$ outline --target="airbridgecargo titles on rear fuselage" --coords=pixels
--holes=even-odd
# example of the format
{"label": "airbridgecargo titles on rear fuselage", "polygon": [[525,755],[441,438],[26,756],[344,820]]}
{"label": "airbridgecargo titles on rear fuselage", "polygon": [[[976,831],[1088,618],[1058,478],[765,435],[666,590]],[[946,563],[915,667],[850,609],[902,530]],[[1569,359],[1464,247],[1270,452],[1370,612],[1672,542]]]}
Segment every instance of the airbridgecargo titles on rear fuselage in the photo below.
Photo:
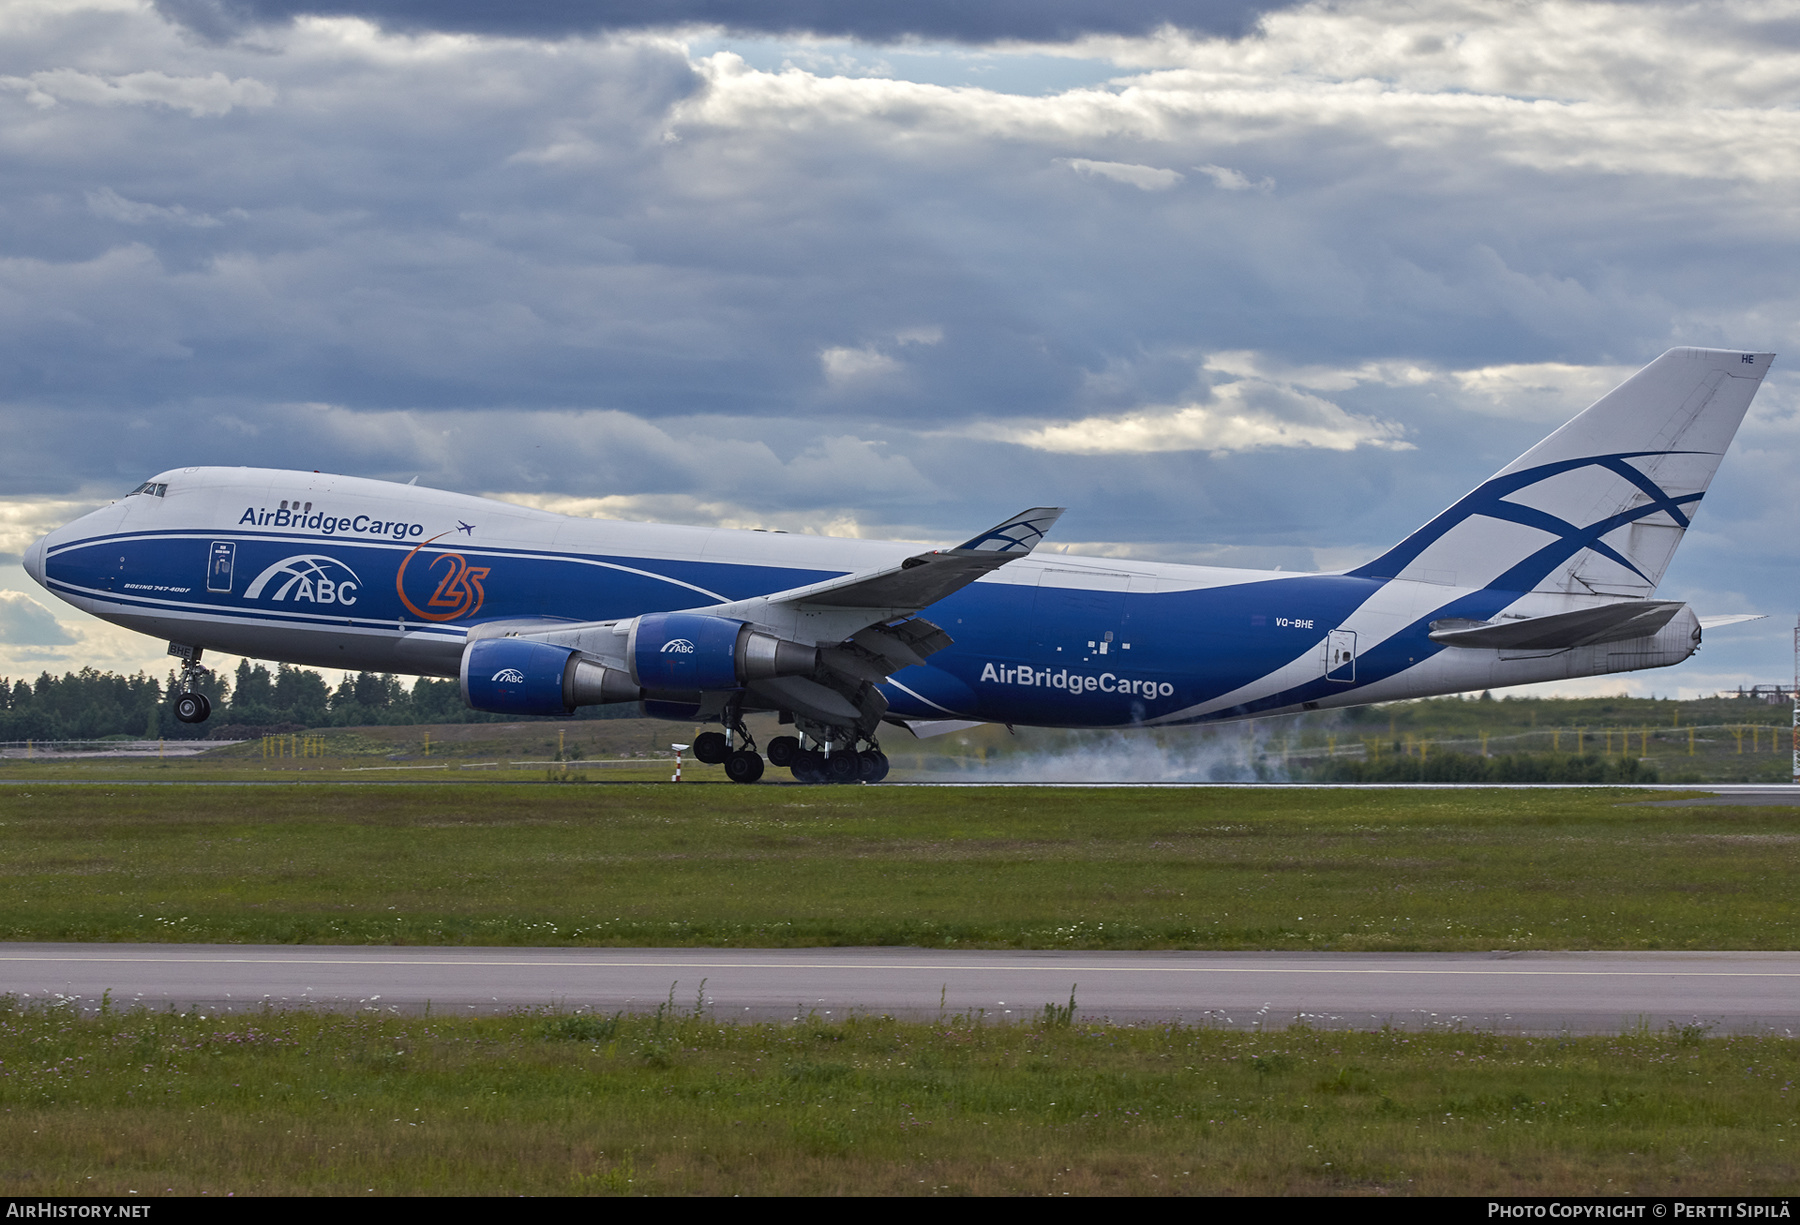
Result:
{"label": "airbridgecargo titles on rear fuselage", "polygon": [[1124,678],[1108,671],[1097,676],[1072,673],[1065,668],[1055,670],[990,664],[986,664],[980,676],[981,681],[1028,687],[1045,687],[1076,692],[1093,692],[1116,693],[1148,698],[1173,697],[1175,690],[1171,683]]}
{"label": "airbridgecargo titles on rear fuselage", "polygon": [[803,781],[879,781],[887,769],[878,737],[895,724],[923,734],[971,722],[1094,729],[1210,723],[1676,665],[1699,649],[1703,630],[1755,614],[1708,617],[1655,593],[1773,357],[1769,353],[1673,348],[1386,552],[1343,572],[1295,574],[1034,552],[1063,511],[1035,506],[958,545],[927,550],[892,542],[573,518],[433,489],[328,474],[200,467],[170,470],[27,548],[24,568],[53,594],[100,618],[167,640],[184,665],[176,718],[204,722],[202,650],[310,666],[456,677],[470,707],[505,715],[564,715],[583,705],[638,702],[647,715],[723,726],[694,737],[695,754],[749,783],[764,769],[744,716],[775,712],[797,735],[777,735],[767,757]]}

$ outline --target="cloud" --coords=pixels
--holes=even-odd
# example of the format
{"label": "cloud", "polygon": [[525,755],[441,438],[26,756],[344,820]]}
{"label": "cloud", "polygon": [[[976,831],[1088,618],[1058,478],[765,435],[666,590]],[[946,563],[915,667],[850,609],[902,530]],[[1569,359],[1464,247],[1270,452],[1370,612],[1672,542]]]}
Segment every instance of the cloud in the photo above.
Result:
{"label": "cloud", "polygon": [[893,358],[872,348],[851,348],[838,346],[825,349],[820,353],[820,364],[829,382],[841,385],[896,372],[900,369],[900,363]]}
{"label": "cloud", "polygon": [[1230,191],[1245,191],[1249,190],[1266,191],[1274,190],[1274,180],[1265,177],[1254,182],[1237,170],[1208,163],[1193,168],[1208,176],[1218,189]]}
{"label": "cloud", "polygon": [[1572,406],[1593,403],[1636,371],[1634,366],[1610,365],[1580,366],[1558,362],[1495,365],[1450,374],[1458,387],[1467,394],[1466,403],[1493,411],[1543,421],[1557,421],[1570,416]]}
{"label": "cloud", "polygon": [[1057,159],[1062,164],[1086,176],[1104,178],[1136,187],[1144,191],[1165,191],[1184,180],[1184,176],[1177,171],[1135,164],[1097,161],[1081,158]]}
{"label": "cloud", "polygon": [[154,104],[187,111],[193,117],[223,116],[237,107],[269,107],[277,98],[274,89],[253,78],[228,79],[222,72],[214,72],[205,77],[179,77],[152,70],[107,77],[64,68],[36,72],[27,77],[0,76],[0,88],[24,92],[29,105],[42,109],[61,103],[81,103],[104,106]]}
{"label": "cloud", "polygon": [[9,646],[54,646],[74,643],[78,639],[61,625],[54,614],[29,596],[16,591],[0,590],[0,642]]}
{"label": "cloud", "polygon": [[[540,497],[622,499],[615,511],[949,541],[1031,504],[1070,505],[1069,539],[1237,564],[1322,565],[1410,531],[1641,363],[1675,343],[1791,349],[1798,321],[1800,40],[1783,11],[1749,2],[1519,5],[1503,0],[1355,0],[1264,9],[1255,37],[1221,36],[1169,9],[1056,5],[744,7],[72,3],[0,7],[0,368],[0,497],[68,502],[195,462],[319,468]],[[1800,506],[1780,473],[1800,434],[1800,400],[1778,366],[1718,481],[1669,581],[1783,606]]]}
{"label": "cloud", "polygon": [[989,427],[998,436],[1035,449],[1074,454],[1141,453],[1199,450],[1216,454],[1277,448],[1318,448],[1345,451],[1367,446],[1391,449],[1411,449],[1399,424],[1349,414],[1332,402],[1280,384],[1248,379],[1217,386],[1209,402],[1152,407],[1120,415],[1100,416],[1040,428]]}
{"label": "cloud", "polygon": [[820,364],[828,382],[840,389],[868,383],[900,372],[905,366],[891,350],[940,344],[944,336],[943,328],[935,325],[904,328],[894,333],[890,341],[874,343],[860,347],[833,346],[820,351]]}
{"label": "cloud", "polygon": [[[162,206],[126,199],[110,188],[103,188],[85,193],[88,209],[95,216],[128,224],[139,225],[158,222],[206,228],[223,224],[219,219],[207,214],[191,213],[182,205]],[[242,211],[237,210],[239,216],[243,216]]]}
{"label": "cloud", "polygon": [[607,32],[702,26],[768,34],[846,37],[878,43],[922,39],[969,43],[1019,42],[1057,43],[1099,32],[1137,37],[1167,27],[1234,35],[1250,30],[1260,15],[1293,0],[1031,0],[973,4],[944,0],[921,0],[905,5],[846,4],[807,0],[519,0],[504,5],[446,0],[155,0],[159,12],[212,37],[226,37],[257,26],[284,23],[305,15],[358,17],[394,31],[434,30],[512,37],[553,39]]}
{"label": "cloud", "polygon": [[[458,490],[495,489],[576,497],[647,496],[671,495],[742,504],[764,514],[786,505],[854,507],[937,499],[939,493],[906,456],[893,454],[881,442],[839,434],[809,437],[781,450],[730,420],[700,418],[656,423],[628,413],[606,410],[516,412],[505,414],[460,412],[355,412],[331,405],[294,405],[281,428],[251,431],[254,446],[292,453],[301,445],[318,461],[306,466],[377,474],[402,481],[424,472],[427,482]],[[214,430],[232,430],[235,421],[225,416],[214,419]],[[361,461],[340,467],[331,460]]]}
{"label": "cloud", "polygon": [[[105,504],[108,499],[0,498],[0,555],[15,562],[35,540],[60,526]],[[117,491],[123,495],[128,486]]]}

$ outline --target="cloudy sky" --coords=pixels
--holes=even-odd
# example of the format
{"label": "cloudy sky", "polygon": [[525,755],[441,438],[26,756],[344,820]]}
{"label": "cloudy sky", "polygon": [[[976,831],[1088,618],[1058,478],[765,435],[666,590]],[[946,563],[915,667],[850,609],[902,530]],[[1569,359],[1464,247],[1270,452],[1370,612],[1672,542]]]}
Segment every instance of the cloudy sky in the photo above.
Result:
{"label": "cloudy sky", "polygon": [[1358,0],[1326,4],[1069,0],[893,5],[543,0],[507,5],[391,0],[7,0],[0,21],[0,674],[163,665],[160,647],[53,602],[16,564],[31,537],[175,464],[318,468],[481,493],[577,513],[944,541],[1035,503],[1069,506],[1057,533],[1074,551],[1307,570],[1359,563],[1431,516],[1632,370],[1674,344],[1770,349],[1782,353],[1662,590],[1705,612],[1764,612],[1771,620],[1720,633],[1686,666],[1600,687],[1686,695],[1789,676],[1800,500],[1790,462],[1800,446],[1800,7],[1758,0],[1701,4]]}

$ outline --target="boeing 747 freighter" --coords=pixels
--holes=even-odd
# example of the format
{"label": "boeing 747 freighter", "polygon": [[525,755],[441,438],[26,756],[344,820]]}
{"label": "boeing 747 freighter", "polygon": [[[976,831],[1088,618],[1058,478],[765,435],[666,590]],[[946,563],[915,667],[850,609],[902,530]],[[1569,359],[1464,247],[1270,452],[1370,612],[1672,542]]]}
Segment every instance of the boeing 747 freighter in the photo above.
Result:
{"label": "boeing 747 freighter", "polygon": [[772,711],[794,729],[765,745],[768,759],[805,781],[877,780],[887,772],[881,729],[975,722],[1108,729],[1212,722],[1667,666],[1691,656],[1712,619],[1654,593],[1774,355],[1681,347],[1664,354],[1390,550],[1348,571],[1304,575],[1035,553],[1062,510],[1036,507],[941,550],[853,539],[572,518],[470,496],[346,476],[249,468],[180,468],[156,474],[125,497],[38,540],[26,553],[27,572],[61,599],[103,619],[165,640],[185,664],[176,717],[203,722],[210,708],[191,682],[207,649],[293,664],[458,678],[472,708],[514,715],[562,715],[589,704],[638,703],[650,715],[720,726],[695,740],[696,753],[748,784],[765,768],[744,716]]}

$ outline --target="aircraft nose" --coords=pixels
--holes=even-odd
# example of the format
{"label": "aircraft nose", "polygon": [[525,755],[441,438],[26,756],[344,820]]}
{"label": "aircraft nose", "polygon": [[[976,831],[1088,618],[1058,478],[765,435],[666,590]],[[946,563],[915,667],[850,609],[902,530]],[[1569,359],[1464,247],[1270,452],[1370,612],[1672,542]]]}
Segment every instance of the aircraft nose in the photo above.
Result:
{"label": "aircraft nose", "polygon": [[44,536],[39,538],[25,550],[22,561],[23,567],[30,576],[41,585],[45,584],[44,571],[44,559],[48,537]]}

